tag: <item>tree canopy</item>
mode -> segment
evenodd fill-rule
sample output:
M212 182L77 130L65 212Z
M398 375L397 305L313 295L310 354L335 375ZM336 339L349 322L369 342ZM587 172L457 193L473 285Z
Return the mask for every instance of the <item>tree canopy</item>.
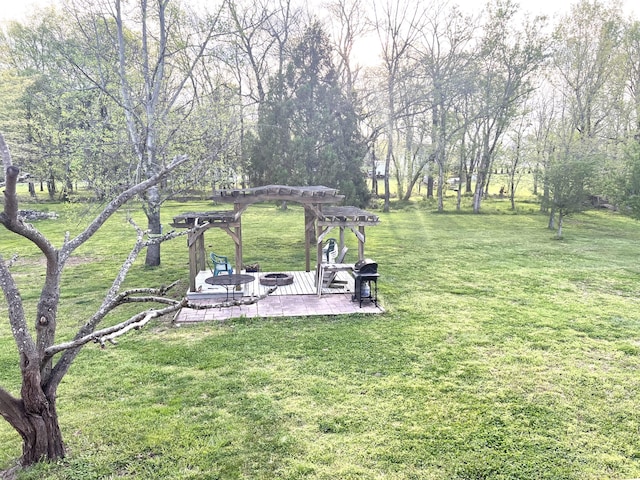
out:
M443 1L429 7L404 0L367 3L349 0L332 0L325 9L309 12L294 0L256 2L228 1L197 11L170 1L147 2L142 10L129 4L73 0L60 9L37 10L26 22L8 24L0 36L0 70L11 88L1 91L7 138L15 142L14 157L53 196L65 196L79 184L88 187L99 201L106 199L181 150L192 155L191 169L145 196L150 231L159 232L159 205L178 191L276 183L323 183L340 189L352 204L364 205L372 194L382 196L387 210L392 193L407 200L426 182L426 197L435 195L443 211L448 178L460 179L458 206L463 195L473 195L476 213L491 189L492 172L512 166L513 138L518 138L518 152L533 152L519 159L520 169L535 170L535 194L540 194L542 207L550 205L546 171L558 135L541 136L535 125L553 125L555 132L572 130L594 139L609 167L592 172L609 178L591 182L592 193L621 200L623 179L610 177L627 171L629 143L638 141L638 21L624 16L617 2L578 0L565 17L529 17L511 0L493 0L475 16ZM377 189L380 175L384 181L384 191ZM149 264L159 261L156 251Z
M366 151L364 139L358 128L358 117L354 106L341 87L336 69L333 64L332 48L322 26L316 21L308 27L301 40L294 48L284 75L276 76L271 79L266 101L260 106L256 138L252 148L251 161L252 181L257 185L286 183L296 185L323 185L339 189L345 196L347 203L361 206L367 203L368 197L362 169Z

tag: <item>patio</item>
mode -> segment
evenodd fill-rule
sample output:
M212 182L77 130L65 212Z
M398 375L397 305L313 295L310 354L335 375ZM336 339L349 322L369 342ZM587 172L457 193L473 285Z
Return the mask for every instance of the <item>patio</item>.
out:
M339 272L331 286L323 288L321 297L317 295L315 283L315 272L297 272L282 272L293 275L294 280L292 284L279 287L267 297L253 304L199 310L184 308L175 319L176 324L210 321L219 321L242 317L251 318L284 317L296 316L362 314L380 314L385 312L380 303L376 306L373 302L365 301L360 308L358 302L352 301L354 289L354 278L346 272ZM189 298L192 302L202 305L225 301L227 294L226 288L207 284L205 280L212 275L208 271L201 271L196 278L197 292L189 292ZM247 273L254 276L254 282L241 286L241 290L232 292L235 299L254 297L265 293L268 288L260 284L259 277L265 273Z
M336 189L323 186L294 186L268 185L260 187L216 191L212 198L215 203L233 204L233 210L222 210L203 212L187 212L173 218L172 227L189 229L188 239L190 272L188 298L193 302L209 305L243 297L256 297L265 293L268 288L260 284L259 277L269 272L255 273L253 281L247 278L243 258L242 213L251 205L263 202L294 202L304 206L304 224L305 272L271 272L275 274L291 274L295 278L291 285L280 286L270 295L254 304L202 309L183 309L174 321L180 323L243 317L258 317L316 315L337 315L357 313L381 313L385 310L373 302L365 301L362 305L352 300L354 288L353 264L341 264L347 250L345 243L345 231L351 231L357 238L357 255L359 261L364 261L365 227L377 225L380 221L377 215L352 206L337 206L344 198ZM235 246L235 254L232 262L234 278L228 282L219 277L213 278L211 270L207 268L207 252L205 248L204 233L211 228L217 228L227 233ZM323 249L330 233L335 228L339 239L331 239L337 247L336 259L323 258ZM315 249L315 270L311 267ZM231 281L243 284L236 287Z

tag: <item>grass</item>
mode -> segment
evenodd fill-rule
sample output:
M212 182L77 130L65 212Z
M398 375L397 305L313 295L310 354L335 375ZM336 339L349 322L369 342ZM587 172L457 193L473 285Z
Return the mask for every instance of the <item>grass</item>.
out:
M568 219L563 240L556 240L532 204L519 204L519 214L510 213L507 201L486 202L483 215L436 213L431 203L418 202L381 216L381 225L368 230L366 255L379 262L381 295L386 315L242 320L177 328L165 320L123 338L116 348L86 347L60 387L59 413L70 455L64 461L36 467L22 474L23 479L190 479L628 479L640 476L640 419L636 413L640 398L640 268L637 263L640 224L613 213L590 212ZM95 309L133 238L123 213L114 218L68 268L62 302L60 339L71 336L79 323ZM286 213L263 204L249 208L243 217L246 262L258 261L267 269L303 269L303 210L292 206ZM135 266L128 284L164 283L187 276L187 248L180 239L163 247L163 266L153 270ZM0 231L0 250L5 257L15 250L23 255L15 269L26 301L37 298L42 266L36 251ZM0 385L18 392L16 356L6 320L0 324ZM61 206L60 220L39 222L38 227L61 242L64 229L77 230L83 223L82 206ZM20 438L4 423L0 423L0 470L20 454ZM223 254L231 254L231 241L223 232L207 232L207 243ZM174 213L212 208L204 204L169 204L164 211L167 224Z

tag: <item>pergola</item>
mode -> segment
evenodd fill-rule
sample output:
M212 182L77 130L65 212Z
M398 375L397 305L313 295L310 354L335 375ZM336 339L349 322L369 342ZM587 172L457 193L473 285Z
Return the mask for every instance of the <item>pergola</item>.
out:
M190 228L188 238L190 275L190 289L195 292L195 280L198 272L206 269L206 256L204 234L209 228L220 228L232 238L235 246L235 270L241 272L243 262L242 225L241 221L242 213L252 204L269 201L295 202L303 205L305 214L305 237L306 271L311 271L311 248L315 244L317 255L316 268L322 264L322 255L323 241L332 229L339 228L339 252L344 248L344 231L349 228L358 238L358 260L364 260L365 227L379 224L378 216L356 207L335 205L345 199L337 190L322 186L290 186L270 185L255 188L220 190L214 194L213 201L220 203L233 204L233 210L184 213L173 218L172 226L176 228Z

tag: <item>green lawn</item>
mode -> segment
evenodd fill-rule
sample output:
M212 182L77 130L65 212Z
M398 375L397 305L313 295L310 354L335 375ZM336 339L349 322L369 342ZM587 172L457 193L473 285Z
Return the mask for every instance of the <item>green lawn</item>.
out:
M27 479L276 479L628 479L640 476L640 266L640 223L612 213L591 211L567 220L564 240L556 240L534 205L520 204L518 214L511 214L507 200L486 202L483 215L436 213L431 203L419 202L382 216L380 225L367 230L367 255L379 262L380 292L386 315L247 320L177 327L165 320L122 338L117 346L102 350L92 345L86 347L59 390L59 414L70 454L59 464L39 466L21 475ZM134 236L121 213L85 248L68 268L62 302L60 339L68 338L97 305ZM264 269L304 269L304 233L302 209L293 206L285 213L268 204L250 208L243 216L246 263L260 262ZM163 247L163 265L156 269L134 268L128 285L160 284L188 276L187 249L183 238ZM0 252L6 257L15 250L23 255L16 267L25 300L36 300L43 267L35 251L1 231ZM66 229L76 232L94 212L88 207L50 205L62 218L37 224L59 243ZM16 356L6 319L0 323L0 385L18 391ZM0 470L20 454L20 438L4 423L0 423ZM207 233L207 242L223 254L232 254L231 242L223 232ZM167 221L179 212L212 209L204 204L171 204L164 211Z

